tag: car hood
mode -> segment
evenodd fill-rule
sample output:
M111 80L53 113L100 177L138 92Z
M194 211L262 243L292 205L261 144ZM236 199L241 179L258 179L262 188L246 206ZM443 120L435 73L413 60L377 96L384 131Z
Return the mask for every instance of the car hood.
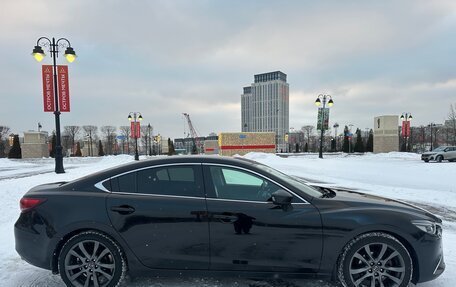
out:
M437 222L442 222L439 218L428 211L422 208L415 206L412 204L396 200L374 195L367 194L360 192L348 189L331 189L335 192L335 196L331 198L326 198L323 200L329 200L336 201L346 208L355 208L353 209L362 208L389 209L393 211L412 213L421 217L427 217Z

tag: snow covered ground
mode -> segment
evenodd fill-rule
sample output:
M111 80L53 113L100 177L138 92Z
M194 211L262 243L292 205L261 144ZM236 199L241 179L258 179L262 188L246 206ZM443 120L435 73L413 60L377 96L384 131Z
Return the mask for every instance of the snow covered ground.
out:
M407 201L426 208L444 219L444 246L447 268L444 274L436 280L419 285L419 287L456 287L456 186L455 182L456 170L456 163L422 163L418 155L401 153L369 154L361 156L340 154L326 155L323 161L315 155L295 155L284 158L269 154L251 153L244 157L264 163L287 173L305 178L310 181L323 182L328 185L352 188L368 193ZM13 226L20 212L18 203L23 194L33 186L47 182L71 180L96 171L132 161L131 156L114 156L99 158L65 158L64 162L66 174L54 174L54 163L53 159L17 160L0 159L0 199L3 204L2 215L0 219L0 286L64 286L59 276L54 276L48 271L33 267L20 259L14 248ZM330 283L318 280L254 281L245 279L185 278L178 279L168 278L141 278L133 280L128 278L122 286L187 287L193 286L220 287L273 286L282 287L288 286L331 287Z

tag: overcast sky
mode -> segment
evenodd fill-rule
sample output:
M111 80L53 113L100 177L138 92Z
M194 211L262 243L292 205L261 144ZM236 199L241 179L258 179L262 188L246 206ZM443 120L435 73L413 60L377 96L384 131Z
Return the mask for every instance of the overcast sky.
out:
M51 131L55 128L53 113L43 113L41 67L30 55L40 36L68 38L79 57L69 66L71 105L71 112L61 114L61 127L68 125L128 125L128 112L140 111L144 118L143 124L151 123L155 132L168 137L181 137L188 132L182 112L189 113L196 128L201 135L226 131L239 131L241 127L240 97L243 87L252 84L254 74L280 70L287 74L290 87L290 127L297 129L305 125L316 125L317 108L313 104L318 94L332 94L335 104L331 109L330 126L337 122L342 126L351 124L362 129L372 128L374 116L411 112L415 125L425 125L431 122L442 123L447 116L451 104L456 104L456 1L249 1L245 0L209 1L139 1L113 0L44 1L1 0L0 16L0 125L7 125L16 133L37 129L37 123L41 122L44 130ZM42 63L52 64L49 54ZM63 56L57 62L65 64Z

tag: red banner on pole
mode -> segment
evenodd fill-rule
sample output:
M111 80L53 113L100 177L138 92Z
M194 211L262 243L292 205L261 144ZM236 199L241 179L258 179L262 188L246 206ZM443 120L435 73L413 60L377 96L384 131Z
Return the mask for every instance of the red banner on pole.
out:
M402 122L402 127L401 131L402 137L409 137L410 135L410 121L409 121L406 120Z
M130 126L131 132L130 137L133 138L140 138L140 122L131 122L131 128Z
M140 132L140 122L136 122L136 134L137 138L140 138L141 137Z
M130 125L131 123L130 128L130 137L132 138L136 138L135 135L135 122L131 122Z
M70 106L69 87L68 70L68 66L62 65L58 65L57 68L57 74L59 101L59 107L61 112L70 112Z
M53 66L51 65L43 65L42 68L43 93L44 112L55 112L54 95L53 71Z

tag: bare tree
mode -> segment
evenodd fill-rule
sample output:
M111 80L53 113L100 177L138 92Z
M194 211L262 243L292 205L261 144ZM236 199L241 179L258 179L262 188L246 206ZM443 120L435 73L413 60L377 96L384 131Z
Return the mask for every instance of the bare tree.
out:
M449 128L452 135L452 145L455 146L456 146L456 103L455 105L451 104L450 107L450 111L448 115L448 124L447 128Z
M301 130L304 134L306 139L307 139L306 141L308 145L309 149L311 146L311 136L313 135L313 131L315 127L311 125L306 125L301 128Z
M93 146L94 146L93 143L94 141L96 146L97 131L98 127L96 126L90 125L86 125L82 127L86 136L88 137L89 143L88 153L89 156L93 156L94 155Z
M120 129L120 133L123 137L122 142L122 149L123 153L125 153L124 150L125 142L127 145L127 154L130 154L130 137L131 127L129 126L120 126L119 131Z
M116 128L115 126L102 126L101 129L106 141L105 152L107 155L113 154L113 149L115 141L116 133L115 134Z
M6 137L10 132L10 128L6 126L0 126L0 139L5 138L6 138Z
M64 156L67 156L67 153L69 149L72 149L73 145L72 146L72 141L70 135L69 135L64 131L61 137L61 144L63 149L62 152ZM70 151L70 156L72 156L74 155L72 151Z
M5 157L6 155L5 151L6 143L5 145L5 140L10 131L10 128L6 126L0 126L0 158Z
M145 148L145 155L151 154L151 135L152 127L151 125L149 129L149 126L145 125L146 126L141 126L141 140L142 144Z
M81 130L80 126L65 126L64 129L64 133L68 135L71 140L71 155L74 155L75 139Z

